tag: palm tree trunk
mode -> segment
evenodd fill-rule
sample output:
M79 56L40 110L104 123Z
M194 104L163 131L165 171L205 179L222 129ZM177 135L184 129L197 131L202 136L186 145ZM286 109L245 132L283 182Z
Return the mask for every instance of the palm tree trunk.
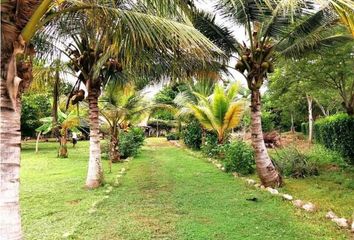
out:
M20 115L21 111L20 102L17 98L17 103L16 112L13 108L13 105L9 97L6 82L8 64L2 63L1 69L0 98L0 113L1 117L0 124L0 199L0 239L22 239L20 209L19 202L20 154L21 135L20 128Z
M59 135L58 132L57 121L58 123L58 109L59 91L59 72L60 71L56 70L55 79L56 77L53 92L53 99L52 116L53 124L54 128L52 130L52 134L51 132L52 137L56 137Z
M66 158L68 157L67 142L67 129L62 129L63 132L60 140L60 145L59 149L58 156L62 158Z
M261 121L261 104L260 100L261 98L260 94L259 89L256 89L251 91L251 125L252 145L254 149L255 153L256 166L257 172L263 185L268 186L279 186L283 183L280 175L276 169L268 154L264 141L263 136Z
M89 100L89 110L90 132L90 151L88 171L86 182L86 187L91 189L99 187L102 183L103 179L103 170L101 160L100 138L99 135L99 119L98 98L99 94L97 90L93 89L89 89L88 102Z
M120 160L120 155L118 147L119 145L119 137L118 133L117 128L115 125L112 129L111 133L110 144L110 161L113 163L119 162Z

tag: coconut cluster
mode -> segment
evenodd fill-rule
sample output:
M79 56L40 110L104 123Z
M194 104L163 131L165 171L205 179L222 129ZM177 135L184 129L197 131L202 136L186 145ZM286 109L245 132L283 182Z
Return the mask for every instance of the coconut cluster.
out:
M269 58L269 57L272 47L267 45L262 48L258 47L253 51L249 48L245 47L242 50L242 54L241 58L237 61L235 68L239 72L243 73L247 70L249 72L256 72L265 74L274 72L274 68L273 64Z
M90 72L92 68L99 60L102 57L103 53L99 53L95 52L92 48L88 48L88 50L80 51L72 45L67 51L69 52L74 71L81 72L78 77L81 82L85 82L85 78L82 71L86 72ZM109 58L103 65L101 69L101 74L113 74L118 73L123 71L122 65L117 58ZM78 85L76 90L72 91L69 97L71 99L71 103L74 105L84 100L85 96L84 90L80 89Z

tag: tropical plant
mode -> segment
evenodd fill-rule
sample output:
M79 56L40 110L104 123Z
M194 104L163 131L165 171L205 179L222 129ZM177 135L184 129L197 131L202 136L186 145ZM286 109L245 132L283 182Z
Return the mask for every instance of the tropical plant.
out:
M272 1L268 0L260 1L253 0L249 1L239 0L235 1L231 0L220 0L218 6L224 17L229 19L245 28L248 42L238 43L235 46L239 59L235 67L246 78L248 87L251 91L251 128L252 144L255 150L257 171L262 183L266 186L277 186L281 185L281 177L272 162L269 156L264 143L261 122L261 96L260 89L263 85L266 79L268 74L274 72L274 65L280 57L298 57L310 50L323 46L327 46L337 42L349 41L352 37L347 35L337 34L331 27L335 21L339 19L329 6L314 6L312 2L298 1Z
M61 24L56 23L49 26L46 33L55 30L57 34L52 40L71 38L72 42L64 53L70 58L74 70L80 72L76 86L77 94L80 83L84 83L88 91L87 99L89 103L90 117L90 156L86 185L89 189L97 187L102 183L103 175L100 157L100 149L98 133L98 114L97 101L103 87L110 81L127 81L131 79L122 77L132 72L142 73L147 72L156 71L155 78L161 70L161 75L178 74L178 69L184 69L189 66L181 61L177 61L177 65L173 62L175 58L184 59L198 59L202 62L211 56L211 52L218 49L210 41L192 27L173 20L145 12L149 8L149 4L142 8L143 3L129 6L123 3L116 3L106 6L103 1L98 1L104 6L106 11L110 14L108 19L107 14L99 18L90 11L83 11L76 15L74 20L65 15L59 20ZM151 56L157 57L162 60L152 61ZM124 46L117 48L124 41ZM160 66L160 71L153 66ZM170 35L174 37L165 38ZM191 48L191 44L196 48ZM139 61L134 60L139 57ZM76 29L79 24L79 30ZM115 21L118 17L119 21Z
M179 99L178 105L183 106L180 112L186 113L188 112L195 116L203 127L207 130L216 132L218 136L218 143L222 144L223 143L228 132L239 124L242 117L244 106L244 102L241 100L237 100L238 86L237 84L232 84L225 90L221 83L214 86L214 91L212 95L208 97L202 95L195 92L192 92L197 99L197 104L190 103L187 99Z
M62 86L66 84L63 79L60 75L66 76L69 74L73 74L69 67L64 63L59 60L61 59L55 59L51 64L46 64L40 61L36 61L33 66L33 79L28 91L33 92L45 92L52 89L52 114L53 126L57 126L58 118L58 110L59 98L61 94L65 94L63 91ZM60 134L57 128L53 127L52 130L52 137L56 136L57 138Z
M42 125L40 119L44 117L49 116L51 112L51 105L49 99L49 95L46 93L38 94L40 93L27 93L22 96L21 121L21 133L23 137L33 137L37 134L35 130Z
M58 118L56 124L54 124L53 117L46 117L39 120L44 124L36 129L38 133L36 151L38 151L38 141L40 134L46 134L51 131L55 128L59 128L60 130L60 145L58 153L58 157L66 158L68 157L67 142L68 134L68 130L71 130L73 132L80 133L79 129L78 128L80 125L80 118L78 115L77 111L73 110L68 113L69 114L63 113L59 108L58 111Z
M136 91L134 86L130 85L120 86L116 84L111 84L107 86L103 95L100 100L100 112L105 121L109 126L110 138L110 142L109 151L110 161L114 163L120 161L119 140L119 135L120 131L124 131L132 124L139 123L144 117L144 115L149 109L140 92Z

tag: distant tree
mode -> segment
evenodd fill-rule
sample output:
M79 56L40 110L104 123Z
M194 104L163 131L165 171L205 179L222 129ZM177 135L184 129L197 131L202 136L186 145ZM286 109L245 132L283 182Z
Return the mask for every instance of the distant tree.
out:
M312 54L300 60L292 62L290 66L288 66L288 73L300 79L307 84L307 89L315 89L321 86L319 93L324 93L335 92L340 99L341 97L341 104L344 110L350 115L354 115L354 73L353 69L354 63L354 43L350 42L341 46L338 46L332 49L325 49L320 52L320 54Z
M34 93L27 93L22 96L21 122L21 133L23 137L33 137L37 134L35 130L41 125L40 119L49 115L51 111L51 105L49 99L49 94L43 93L44 94Z

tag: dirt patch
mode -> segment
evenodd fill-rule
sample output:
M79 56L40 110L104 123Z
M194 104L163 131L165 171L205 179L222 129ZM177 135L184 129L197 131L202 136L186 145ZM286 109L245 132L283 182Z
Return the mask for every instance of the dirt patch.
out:
M81 201L83 199L75 199L73 200L72 200L65 202L69 205L78 205Z

